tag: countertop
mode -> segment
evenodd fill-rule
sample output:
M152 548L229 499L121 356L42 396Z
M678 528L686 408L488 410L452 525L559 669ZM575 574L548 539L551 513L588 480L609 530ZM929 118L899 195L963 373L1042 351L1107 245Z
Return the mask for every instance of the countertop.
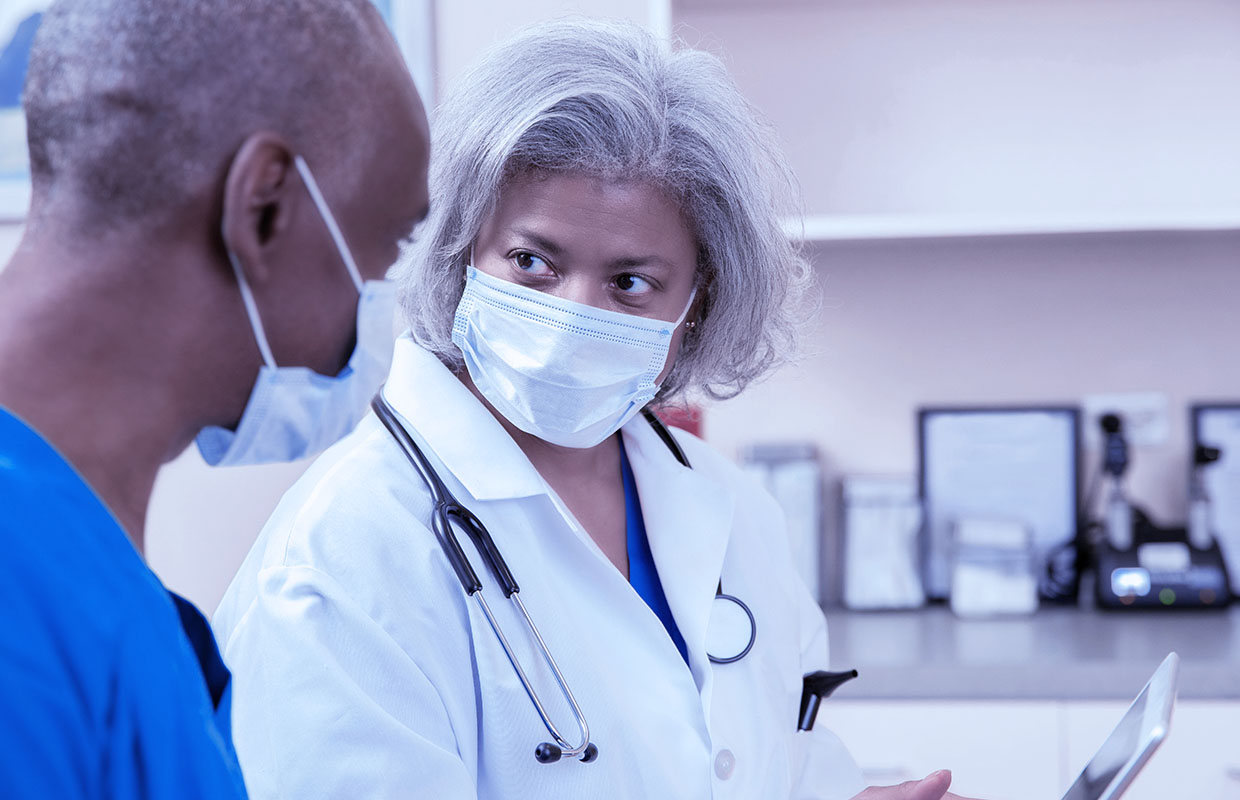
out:
M841 700L971 699L976 700L1128 700L1133 698L1168 652L1180 654L1179 696L1183 699L1240 699L1240 607L1198 612L1183 610L1102 611L1069 607L1044 607L1032 616L978 620L957 619L945 605L906 611L855 612L837 608L826 609L833 669L858 668L861 677L842 686L834 696Z

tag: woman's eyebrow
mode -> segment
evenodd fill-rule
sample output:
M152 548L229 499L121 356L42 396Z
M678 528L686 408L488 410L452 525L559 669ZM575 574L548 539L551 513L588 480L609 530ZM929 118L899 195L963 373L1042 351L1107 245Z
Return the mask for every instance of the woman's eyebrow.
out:
M538 232L527 228L515 228L510 231L513 236L526 242L554 258L559 258L564 255L565 249L553 240ZM628 269L642 267L659 267L665 269L674 269L675 265L662 256L655 254L623 256L608 261L608 265L615 269Z
M564 249L555 242L536 232L528 229L512 229L512 235L529 242L539 249L554 257L563 256Z
M622 269L652 266L668 269L672 269L674 265L666 259L656 254L649 255L625 257L612 260L610 263L612 267Z

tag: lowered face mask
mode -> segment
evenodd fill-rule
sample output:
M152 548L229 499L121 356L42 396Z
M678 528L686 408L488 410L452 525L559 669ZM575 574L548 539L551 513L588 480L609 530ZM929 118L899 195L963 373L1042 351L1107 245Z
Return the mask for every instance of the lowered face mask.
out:
M213 426L201 430L195 441L205 461L212 466L244 465L295 461L319 453L350 432L367 412L369 401L389 372L394 346L395 292L390 281L363 281L344 239L304 160L298 155L294 162L330 234L359 295L356 317L356 345L347 365L334 377L324 376L305 366L276 366L251 290L234 253L228 253L254 335L264 361L236 430Z
M692 294L678 321L668 322L591 307L493 277L468 266L466 286L455 315L452 338L462 353L473 384L498 412L518 428L545 441L566 447L587 448L598 444L617 431L657 394L673 334L683 321L693 301Z

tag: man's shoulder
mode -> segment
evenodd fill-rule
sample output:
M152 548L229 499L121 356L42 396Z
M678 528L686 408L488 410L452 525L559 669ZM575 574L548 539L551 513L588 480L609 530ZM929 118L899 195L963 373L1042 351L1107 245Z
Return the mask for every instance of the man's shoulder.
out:
M212 796L238 797L239 782L217 735L208 727L210 710L201 676L185 638L173 603L112 515L66 461L33 430L0 409L0 606L6 610L0 625L0 707L5 708L6 724L0 731L0 773L14 775L17 796L90 795L105 783L122 796L128 775L135 790L156 780L147 765L163 764L221 790Z
M162 586L142 560L116 519L79 475L39 434L0 408L0 517L0 597L10 593L26 599L30 611L41 616L40 624L53 624L48 615L60 617L79 631L112 631L135 612L134 606L161 601Z

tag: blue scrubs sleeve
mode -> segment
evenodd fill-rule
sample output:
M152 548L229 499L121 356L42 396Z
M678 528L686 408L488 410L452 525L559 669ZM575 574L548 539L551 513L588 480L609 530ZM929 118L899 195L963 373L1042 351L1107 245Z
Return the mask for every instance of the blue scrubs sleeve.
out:
M625 496L626 520L626 534L630 584L659 619L684 660L688 664L687 648L666 599L649 544L634 476L621 439L620 444L622 476Z

